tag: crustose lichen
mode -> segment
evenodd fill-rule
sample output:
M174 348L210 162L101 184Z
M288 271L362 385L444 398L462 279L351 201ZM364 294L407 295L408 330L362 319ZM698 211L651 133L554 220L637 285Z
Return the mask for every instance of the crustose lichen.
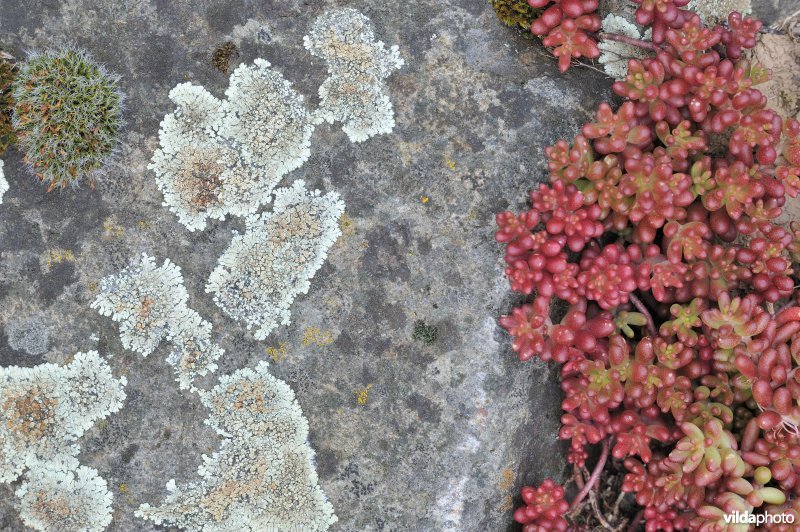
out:
M255 328L255 339L265 339L276 326L290 323L290 306L296 295L308 292L310 280L323 263L330 247L340 235L338 220L345 207L335 192L321 195L319 191L307 192L303 180L296 180L291 187L276 190L273 211L247 219L247 230L242 234L236 234L209 278L205 291L214 294L214 300L226 314L237 320L245 322L249 328Z
M187 307L188 294L179 268L167 259L162 266L157 267L154 258L143 253L141 260L118 273L102 279L99 294L90 306L119 323L120 338L124 347L148 356L165 338L173 343L173 349L167 360L175 368L180 389L190 389L195 378L216 370L216 361L224 351L211 341L211 324L202 319L197 312Z
M77 354L68 365L43 364L32 368L8 367L0 368L0 482L13 482L22 476L23 482L16 491L22 519L28 526L45 531L77 530L102 531L111 521L111 494L96 470L80 465L77 459L80 449L76 442L94 423L119 410L125 398L126 377L114 378L108 365L95 351Z
M223 437L219 450L210 457L203 455L203 464L198 471L201 479L179 487L173 479L167 485L168 494L162 506L141 505L135 514L158 524L200 531L305 532L324 531L337 520L331 505L318 485L313 460L313 452L308 443L308 424L289 386L269 374L267 363L261 362L253 369L246 368L220 378L219 383L209 392L199 391L201 400L211 413L206 422Z

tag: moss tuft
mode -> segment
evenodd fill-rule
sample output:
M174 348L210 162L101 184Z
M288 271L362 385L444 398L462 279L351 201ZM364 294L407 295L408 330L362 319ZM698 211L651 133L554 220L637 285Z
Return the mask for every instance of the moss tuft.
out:
M122 111L122 95L118 87L118 77L108 72L85 52L73 49L59 49L33 55L20 66L12 86L14 103L13 125L16 132L19 146L25 154L25 161L32 166L38 178L48 184L50 190L76 183L86 177L91 186L99 175L105 163L118 145Z
M489 0L499 19L508 26L521 28L527 30L529 29L534 19L538 18L542 10L531 7L526 0Z

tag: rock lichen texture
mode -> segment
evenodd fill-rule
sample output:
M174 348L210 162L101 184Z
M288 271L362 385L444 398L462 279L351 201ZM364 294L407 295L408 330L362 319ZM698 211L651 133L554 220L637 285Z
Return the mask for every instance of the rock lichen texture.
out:
M420 0L402 5L379 1L125 0L0 0L0 45L19 58L28 50L75 43L120 76L127 104L119 153L93 190L86 186L50 193L29 173L14 147L3 156L7 190L0 205L0 366L67 365L76 352L101 351L114 376L128 379L122 409L90 427L77 439L79 468L58 478L43 469L0 486L0 530L20 531L37 518L28 510L37 490L47 490L54 499L73 492L73 507L98 527L106 523L105 489L112 494L110 531L166 530L135 514L142 504L163 505L166 484L200 490L198 470L206 456L224 452L232 444L203 421L210 415L199 394L175 385L173 342L161 341L147 358L122 346L118 324L89 307L102 291L101 280L122 271L143 254L180 266L188 298L185 305L210 323L213 341L224 350L215 373L194 380L199 390L212 390L221 377L268 362L270 374L289 384L307 420L320 485L338 518L331 530L501 530L511 526L511 509L521 484L539 483L546 477L564 478L562 448L556 441L560 399L556 373L544 364L519 364L495 319L517 304L503 277L500 252L493 240L495 211L521 209L526 190L547 176L543 148L561 138L572 138L600 101L612 98L609 80L594 70L576 67L562 76L539 45L500 23L485 0ZM355 144L347 137L360 118L340 106L313 130L306 162L281 178L278 188L303 178L308 190L338 193L347 206L339 223L341 234L305 292L291 303L291 324L277 326L264 341L222 311L204 288L236 231L246 231L243 217L208 216L203 230L189 231L167 207L149 165L159 144L159 123L177 107L168 94L179 84L189 82L224 100L230 79L211 64L215 50L230 41L239 52L231 57L230 71L263 58L279 71L312 110L321 106L319 89L335 66L306 48L303 41L318 17L343 6L367 15L377 38L385 43L386 68L403 67L366 83L362 101L393 103L394 128L379 124L380 134ZM772 22L799 6L775 1L754 3L754 12ZM333 86L321 96L331 99L338 88Z

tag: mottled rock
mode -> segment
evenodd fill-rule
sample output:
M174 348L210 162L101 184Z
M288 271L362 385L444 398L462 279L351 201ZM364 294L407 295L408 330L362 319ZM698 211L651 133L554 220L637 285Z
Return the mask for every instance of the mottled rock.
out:
M167 361L170 347L164 342L147 359L121 347L116 323L89 308L102 278L117 272L142 253L177 263L183 273L191 307L213 324L212 337L226 351L215 374L198 385L210 390L218 377L267 359L275 376L290 383L308 421L321 485L339 518L333 530L500 530L510 526L512 502L520 485L566 474L557 437L561 401L556 372L548 364L520 364L511 352L509 338L495 320L519 302L503 278L501 250L492 239L495 211L523 207L528 189L547 176L543 148L560 138L572 138L600 101L612 98L609 80L590 68L573 68L563 75L539 44L500 24L486 0L421 0L403 4L365 0L346 3L367 15L386 46L397 45L405 66L385 80L397 122L392 132L353 145L338 125L322 125L313 134L310 160L282 180L280 187L302 177L311 189L338 192L347 205L340 237L306 293L292 303L292 322L260 341L216 307L203 287L235 230L244 231L242 219L211 220L204 231L189 232L166 207L147 164L158 144L158 122L174 108L167 93L180 82L193 81L222 99L229 78L211 64L215 49L231 40L240 50L228 68L263 57L279 69L313 108L319 105L318 88L326 76L326 64L303 49L303 38L317 16L342 3L331 0L118 0L0 0L0 42L15 55L65 42L76 43L121 76L127 99L126 127L120 152L107 178L95 187L46 194L12 148L4 157L9 188L0 207L0 309L23 303L47 316L51 330L47 351L38 362L0 335L0 364L28 366L45 361L62 364L76 352L97 349L106 354L114 375L128 377L123 409L89 430L81 440L80 463L97 470L114 494L112 531L153 531L155 526L133 515L140 503L159 504L169 478L183 484L194 479L202 455L217 451L221 439L203 423L207 413L196 394L179 390ZM0 528L13 532L24 529L13 503L16 484L0 485ZM417 320L437 328L430 344L413 339ZM761 11L776 20L775 0Z

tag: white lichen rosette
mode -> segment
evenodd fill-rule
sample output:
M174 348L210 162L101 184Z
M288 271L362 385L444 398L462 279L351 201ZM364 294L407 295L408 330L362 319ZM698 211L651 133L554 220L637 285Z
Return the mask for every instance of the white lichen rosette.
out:
M75 470L78 466L77 456L80 450L76 441L99 420L119 411L125 398L124 388L127 383L125 377L114 378L106 361L95 351L77 354L67 366L44 364L29 368L13 366L0 368L0 482L13 482L27 469L34 469L45 463L61 471Z
M117 274L106 277L101 281L100 292L90 307L98 310L101 315L108 316L119 323L120 339L124 347L146 356L154 351L164 337L172 337L170 324L179 322L185 313L188 296L179 267L166 259L162 266L157 266L153 257L143 254L141 259Z
M211 324L201 318L199 314L187 306L188 296L180 268L167 258L161 266L157 266L154 257L143 254L140 259L118 273L104 278L101 282L101 291L90 306L119 323L120 338L124 347L147 356L165 339L173 343L173 348L167 360L175 369L180 389L191 389L195 378L217 370L216 360L222 356L223 350L211 341Z
M259 188L261 197L252 202L255 206L268 202L273 189L284 175L302 166L310 156L311 136L315 128L311 115L305 105L303 96L295 91L290 83L264 59L256 59L253 65L241 65L232 73L226 95L225 112L222 124L222 135L234 142L244 165L260 176ZM251 208L233 214L244 214L255 211Z
M393 107L389 96L385 93L383 80L404 64L396 45L387 49L384 42L376 40L369 18L354 9L347 8L329 12L321 16L315 21L309 34L304 37L304 46L314 55L326 60L329 76L319 88L321 103L316 115L319 121L342 122L342 128L352 142L362 142L375 135L390 132L395 124Z
M81 466L74 471L66 471L45 466L29 470L15 494L19 500L20 516L25 524L33 529L48 532L80 531L85 532L103 531L112 522L112 511L111 506L113 498L105 480L92 468Z
M157 184L164 197L164 204L178 216L179 221L192 231L205 228L207 218L223 219L227 211L221 198L223 175L227 163L231 165L235 158L235 152L225 146L218 132L224 113L222 102L216 98L203 87L189 83L181 83L171 90L169 96L177 107L174 112L165 116L160 126L159 135L160 146L155 152L148 168L154 171Z
M241 531L264 532L306 532L325 531L337 520L331 505L320 488L313 461L314 453L308 442L308 424L290 386L269 374L268 365L262 361L253 369L243 369L222 377L217 385L208 392L199 391L203 403L209 410L208 424L223 437L219 450L209 457L203 454L203 463L197 471L201 479L179 487L173 479L167 485L168 494L163 504L157 507L146 504L140 506L135 514L157 524L204 532Z
M307 191L303 180L297 180L289 187L275 190L274 211L247 218L246 232L234 236L229 247L221 257L206 286L206 292L212 293L218 306L233 319L245 323L249 329L255 329L255 339L264 340L276 326L290 324L290 306L297 295L308 291L311 279L324 262L328 250L341 234L338 221L344 210L344 204L335 192L322 195L319 190Z

